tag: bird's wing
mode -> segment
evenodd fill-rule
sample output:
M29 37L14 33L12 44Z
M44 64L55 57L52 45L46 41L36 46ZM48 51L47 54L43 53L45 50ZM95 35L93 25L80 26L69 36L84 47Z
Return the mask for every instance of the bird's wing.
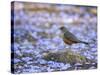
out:
M71 40L69 41L80 42L80 40L77 40L79 39L70 32L65 32L64 34L64 38Z

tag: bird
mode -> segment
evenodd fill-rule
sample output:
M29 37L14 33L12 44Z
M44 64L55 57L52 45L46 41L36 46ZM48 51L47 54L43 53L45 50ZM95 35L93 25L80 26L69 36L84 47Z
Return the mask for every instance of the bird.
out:
M65 44L71 45L77 43L83 43L87 45L90 43L83 41L82 41L77 38L74 34L69 31L68 30L66 27L62 26L61 28L60 26L60 30L61 30L63 34L62 37L63 35L63 40Z

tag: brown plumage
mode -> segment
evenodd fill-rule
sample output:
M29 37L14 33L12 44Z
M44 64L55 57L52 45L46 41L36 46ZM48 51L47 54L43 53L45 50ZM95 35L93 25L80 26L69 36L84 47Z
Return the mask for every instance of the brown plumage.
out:
M67 27L66 29L63 25L61 28L60 26L60 29L63 33L63 40L66 44L71 45L75 43L81 43L88 44L88 43L80 40L73 34L67 30Z

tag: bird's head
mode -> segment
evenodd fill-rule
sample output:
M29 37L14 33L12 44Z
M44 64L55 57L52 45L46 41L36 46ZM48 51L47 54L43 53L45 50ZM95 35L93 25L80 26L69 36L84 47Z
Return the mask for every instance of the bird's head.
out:
M60 30L63 32L66 32L67 31L67 27L66 29L63 25L61 28L60 26Z

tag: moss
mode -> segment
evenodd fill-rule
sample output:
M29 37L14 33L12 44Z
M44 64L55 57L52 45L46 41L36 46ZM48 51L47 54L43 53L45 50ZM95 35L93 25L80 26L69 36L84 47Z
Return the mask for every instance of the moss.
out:
M54 52L49 52L44 55L44 59L50 61L50 60L59 62L68 63L72 64L72 65L76 63L85 63L86 61L86 57L82 56L79 54L75 52L68 50L64 52L56 52L52 53Z
M55 61L59 61L59 54L53 53L46 53L48 54L44 55L44 59L49 61L50 60Z

